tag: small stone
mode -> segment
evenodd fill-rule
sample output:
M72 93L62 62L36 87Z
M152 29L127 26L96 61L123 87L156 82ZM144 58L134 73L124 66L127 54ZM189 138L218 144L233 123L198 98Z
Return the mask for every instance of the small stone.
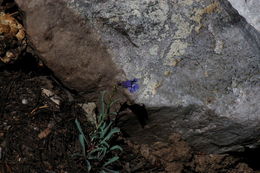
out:
M47 137L51 132L51 128L47 127L47 128L43 130L43 131L38 134L38 138L42 139Z
M85 111L85 115L87 119L91 124L96 125L97 122L96 117L95 111L96 107L96 104L93 102L89 102L91 103L85 103L82 105L82 109Z
M22 99L22 104L26 105L27 103L28 105L28 100L26 99Z
M42 89L42 94L46 96L54 103L59 106L60 105L60 101L62 99L58 96L54 94L55 93L50 90L43 88Z

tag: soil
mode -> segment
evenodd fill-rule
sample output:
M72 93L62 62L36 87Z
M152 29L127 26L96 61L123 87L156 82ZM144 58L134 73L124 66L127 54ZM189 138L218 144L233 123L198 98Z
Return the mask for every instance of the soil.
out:
M75 100L70 102L67 94L64 88L56 82L48 69L37 67L36 59L33 59L27 54L22 63L18 61L15 65L2 66L0 73L0 102L1 106L0 113L1 117L0 130L0 158L1 156L0 169L0 173L11 173L58 172L85 172L84 165L78 160L76 160L71 156L80 150L78 139L78 132L74 125L75 118L78 118L81 122L85 122L86 118L81 108L78 104L82 99ZM140 155L136 154L121 140L116 140L123 148L123 152L121 156L120 162L114 165L123 172L157 172L162 169L151 164ZM61 98L61 104L58 108L49 97L43 96L41 88L50 89ZM39 134L52 125L52 126L49 134L44 137L40 138ZM87 132L92 129L86 129Z
M82 123L86 125L84 129L85 133L90 133L92 129L88 123L84 112L80 105L88 101L77 93L63 86L48 68L44 66L36 56L28 52L24 52L14 64L7 64L0 63L0 173L80 173L87 172L82 158L77 158L73 157L74 154L81 151L77 130L74 122L76 118ZM160 141L154 142L148 145L140 145L130 140L124 135L120 135L112 141L123 148L120 159L110 168L125 173L176 173L180 172L193 173L217 173L221 172L238 173L250 173L255 172L246 163L240 162L248 160L245 155L237 155L234 157L227 154L221 155L208 155L201 153L195 153L186 142L182 140L180 134L172 134L167 141ZM52 92L59 97L59 104L54 103L52 98L47 96L42 93L42 89L46 89ZM14 13L16 8L11 0L9 3L2 3L1 9ZM98 165L93 172L97 172ZM256 160L254 160L254 165L257 165Z

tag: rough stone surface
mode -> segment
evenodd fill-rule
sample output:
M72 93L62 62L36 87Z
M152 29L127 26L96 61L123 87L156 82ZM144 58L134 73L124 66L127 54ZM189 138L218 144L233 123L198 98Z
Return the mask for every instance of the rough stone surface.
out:
M144 144L145 145L140 145L127 141L128 145L134 149L134 151L140 152L145 158L149 160L152 164L164 167L165 168L165 172L170 173L179 173L183 172L185 164L191 164L192 156L191 148L190 147L186 142L182 140L179 134L172 134L167 141L159 141L155 142L150 145Z
M169 134L173 132L180 133L185 140L193 146L196 150L211 153L222 153L230 151L243 151L245 146L250 147L256 147L253 145L259 145L259 133L260 127L255 124L248 125L235 122L226 117L220 117L210 110L193 105L186 107L169 108L165 107L160 110L150 110L150 119L147 125L143 130L134 116L129 115L122 129L130 135L132 141L135 141L139 144L149 144L157 141L168 139Z
M134 143L130 141L127 141L128 145L133 148L134 151L140 153L153 164L162 166L165 170L164 173L181 173L185 172L210 173L240 173L238 172L245 173L254 173L253 169L249 168L247 164L241 162L237 159L227 154L206 154L196 153L192 152L191 147L183 140L179 134L173 133L175 134L171 134L167 140L163 141L158 140L158 141L150 145L144 144L146 145Z
M259 144L260 106L259 68L260 60L260 34L235 11L226 0L135 0L131 1L123 0L104 0L100 1L88 0L60 0L56 1L46 0L16 0L26 16L25 22L27 31L35 47L44 61L67 86L77 90L92 93L99 89L104 89L114 84L118 79L126 79L139 78L140 90L131 96L134 101L145 104L151 112L151 124L155 125L159 135L166 136L172 132L177 131L195 148L209 152L223 152L233 150L243 150L243 147L255 147ZM136 130L136 124L132 124L128 129ZM212 110L216 113L211 113L207 110Z
M26 20L25 26L32 42L40 56L49 68L53 70L56 76L66 85L73 89L80 91L86 91L90 93L98 89L102 90L110 86L117 72L117 70L110 57L111 57L106 48L101 42L100 37L94 30L92 26L64 6L67 5L62 1L48 1L38 0L36 1L17 1L21 8L26 12L25 16Z
M232 5L239 13L241 15L253 26L259 31L260 31L260 1L258 0L229 0L229 1Z

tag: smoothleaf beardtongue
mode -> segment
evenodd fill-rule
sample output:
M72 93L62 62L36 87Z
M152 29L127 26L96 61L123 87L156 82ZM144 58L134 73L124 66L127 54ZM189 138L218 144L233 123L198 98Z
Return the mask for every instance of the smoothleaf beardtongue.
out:
M134 78L133 80L127 80L119 83L119 85L120 85L125 88L126 88L132 93L136 92L139 88L139 87L138 83L137 85L138 79Z

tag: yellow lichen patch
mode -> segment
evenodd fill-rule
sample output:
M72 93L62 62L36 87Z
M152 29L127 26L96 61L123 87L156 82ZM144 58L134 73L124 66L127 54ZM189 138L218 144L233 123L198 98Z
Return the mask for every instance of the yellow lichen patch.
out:
M178 2L178 4L191 6L193 3L193 2L197 1L201 1L199 0L182 0Z
M205 77L208 77L209 76L207 71L205 71L204 74Z
M218 6L219 8L219 3L215 1L215 2L202 9L195 9L194 13L196 14L192 17L191 16L192 20L193 20L199 24L195 27L195 31L198 32L199 32L199 31L202 26L201 21L202 19L204 14L210 14L219 9Z
M208 14L213 13L219 6L220 5L218 1L217 3L215 0L215 2L209 5L203 9L203 13L206 14L204 13Z
M188 46L188 43L180 41L181 40L175 40L170 47L170 49L166 56L166 61L165 59L164 65L172 66L176 66L180 60L179 56L180 56L184 55L185 51L185 50Z
M187 49L188 44L185 42L183 42L179 40L175 40L172 44L170 48L170 50L167 55L167 58L171 58L175 56L180 56L184 54L185 52L186 47Z
M152 96L156 95L158 88L160 88L163 84L163 82L161 81L156 80L151 77L145 77L143 83L146 86L141 97L148 98L152 95Z
M164 72L165 77L166 76L170 76L172 73L172 71L168 70Z
M149 53L152 55L157 55L158 54L159 46L157 45L152 46L149 50Z
M147 13L141 14L148 18L154 22L159 23L166 21L168 16L169 6L167 2L168 1L158 1L154 7L153 10L152 10ZM141 7L134 7L139 9ZM155 2L150 2L153 3ZM140 2L142 2L141 0ZM132 4L131 2L130 4Z
M174 38L180 39L184 39L188 37L193 29L193 26L188 23L181 15L173 14L171 20L176 24L177 28L177 30L174 35Z
M152 92L153 96L154 95L157 93L158 87L159 89L162 85L162 82L158 82L158 80L153 87Z
M167 65L170 66L174 67L178 65L177 64L182 60L178 59L172 59L168 60L168 61Z

